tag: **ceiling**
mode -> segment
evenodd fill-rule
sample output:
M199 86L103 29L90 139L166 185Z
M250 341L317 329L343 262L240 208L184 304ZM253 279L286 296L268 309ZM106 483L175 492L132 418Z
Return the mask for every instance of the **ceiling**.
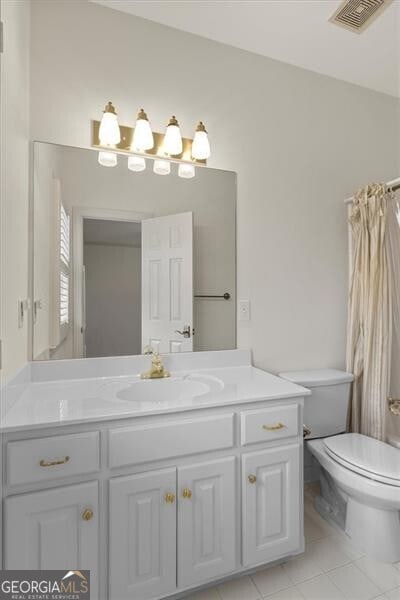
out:
M89 244L115 245L124 246L131 246L141 248L141 224L137 222L117 221L94 219L88 219L84 219L83 235L84 243Z
M396 0L361 34L352 33L327 21L340 4L340 0L187 0L183 1L167 0L90 0L96 3L220 42L269 57L323 74L395 96L400 96L400 0Z

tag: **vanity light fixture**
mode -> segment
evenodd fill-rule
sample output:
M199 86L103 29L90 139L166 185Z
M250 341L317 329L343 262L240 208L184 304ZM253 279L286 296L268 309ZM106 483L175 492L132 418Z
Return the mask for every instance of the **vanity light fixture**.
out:
M141 108L138 114L134 130L132 144L132 151L137 152L143 152L152 149L154 146L154 139L152 130L146 113L145 113L143 108Z
M146 168L146 163L144 158L140 156L129 156L128 159L128 169L135 172L139 172L145 170Z
M159 175L166 175L170 174L171 167L170 166L170 162L167 160L155 160L153 169L154 173L158 174Z
M117 154L113 152L108 152L100 151L98 155L98 161L100 165L107 167L115 167L117 164Z
M110 100L105 107L102 118L100 123L99 134L100 146L114 146L120 143L121 138L116 111Z
M178 169L178 176L182 178L189 179L195 177L195 168L193 164L187 163L180 163Z
M196 129L192 145L192 158L198 160L204 160L210 157L210 146L207 132L204 123L200 121Z
M172 156L176 156L181 154L183 149L182 138L180 130L179 124L175 116L172 116L167 126L165 135L164 140L164 150L166 154Z
M92 147L99 151L99 164L106 166L116 166L118 159L118 154L124 154L128 156L128 168L133 171L143 171L146 167L145 157L155 160L153 171L158 174L169 174L171 170L170 162L176 162L179 166L177 172L180 177L188 179L195 177L195 166L207 165L207 159L210 155L210 146L206 129L203 121L199 122L193 139L182 137L179 124L175 115L171 117L164 133L152 131L147 115L143 108L138 111L135 128L118 124L116 111L112 103L108 102L104 110L102 121L92 121Z

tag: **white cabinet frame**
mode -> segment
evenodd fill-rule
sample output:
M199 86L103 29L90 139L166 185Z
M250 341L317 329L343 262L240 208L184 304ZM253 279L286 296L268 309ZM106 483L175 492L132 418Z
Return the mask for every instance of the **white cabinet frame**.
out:
M137 483L142 480L145 498L148 480L161 489L163 484L154 473L173 473L176 489L176 499L171 508L169 523L172 531L167 535L174 545L174 523L177 540L177 568L172 570L178 586L172 590L172 578L157 596L131 596L136 600L154 600L182 598L205 585L220 583L235 575L243 574L304 551L303 523L302 420L303 398L289 398L273 401L261 401L146 417L126 418L111 421L64 426L56 429L47 428L3 434L2 447L4 470L2 497L6 504L10 498L20 499L37 492L51 503L52 493L61 494L70 486L88 485L93 481L98 487L98 511L96 529L99 537L98 550L98 592L95 600L118 600L118 595L113 597L110 592L109 572L111 555L118 557L112 523L114 515L121 515L118 536L126 546L126 532L123 531L125 509L121 498L127 497L130 487L134 497ZM258 468L266 472L259 477L267 477L276 460L278 465L286 460L290 461L291 494L298 511L291 513L291 545L280 545L278 533L276 540L268 545L268 553L261 557L258 551L254 556L242 546L242 510L243 477L246 475L242 465L258 466L249 462L255 456L263 457ZM214 449L210 446L210 438L205 438L204 449L196 448L187 454L183 451L178 455L168 457L164 455L140 463L114 464L110 461L109 431L151 427L161 421L165 426L186 420L191 423L211 418L224 424L227 416L233 438L233 446L224 444ZM7 444L16 441L33 441L45 438L90 433L100 432L100 463L98 472L72 474L59 465L52 479L26 483L10 484L7 478ZM248 411L273 408L285 407L289 405L297 405L299 429L293 437L282 439L267 437L266 441L250 443L243 447L240 443L241 417ZM200 514L209 514L219 521L223 534L213 538L209 527L199 535L193 523ZM113 489L117 489L117 480L130 482L123 493L121 487L113 499ZM10 550L6 542L3 564L10 564ZM191 488L192 499L183 498L184 488ZM218 493L223 498L224 514L218 508ZM292 447L297 456L285 455ZM187 536L191 536L192 545L189 552ZM2 526L7 527L7 509ZM154 595L161 591L154 586ZM128 453L130 441L126 439ZM174 511L177 519L175 524L173 515ZM194 506L185 503L194 501Z

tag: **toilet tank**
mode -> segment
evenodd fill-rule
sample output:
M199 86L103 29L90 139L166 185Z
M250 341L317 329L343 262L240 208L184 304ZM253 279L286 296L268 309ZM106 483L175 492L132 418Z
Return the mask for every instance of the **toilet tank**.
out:
M304 401L304 424L312 433L306 439L325 437L344 432L346 428L346 424L351 382L353 381L353 375L343 371L332 369L295 371L279 373L280 377L310 389L311 395L306 397Z

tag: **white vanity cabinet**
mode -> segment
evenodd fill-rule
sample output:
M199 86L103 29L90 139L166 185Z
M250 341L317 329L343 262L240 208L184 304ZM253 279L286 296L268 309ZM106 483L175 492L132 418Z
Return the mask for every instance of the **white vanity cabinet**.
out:
M301 503L299 503L300 471L300 449L299 444L291 444L242 455L242 526L243 548L243 566L250 566L269 562L278 556L289 555L298 549L301 529Z
M12 496L6 499L4 512L5 560L4 568L18 570L55 569L89 569L91 573L91 586L93 597L97 599L99 550L98 483L94 481L77 485L65 486L49 490Z
M110 597L114 600L143 600L160 597L179 588L184 589L222 576L235 570L236 562L236 548L235 457L228 458L170 469L147 472L125 477L116 477L110 481Z
M4 472L4 567L10 569L91 569L92 600L154 600L178 598L199 587L302 552L304 548L302 506L302 397L260 401L160 415L59 427L57 431L47 429L7 433L3 436Z
M198 464L179 467L178 475L178 587L184 588L220 577L235 570L236 562L236 522L235 457L228 457L220 460L203 462Z
M143 599L155 598L176 590L176 468L148 472L125 477L118 477L110 481L110 522L109 526L110 536L109 546L110 568L110 598L114 600Z

